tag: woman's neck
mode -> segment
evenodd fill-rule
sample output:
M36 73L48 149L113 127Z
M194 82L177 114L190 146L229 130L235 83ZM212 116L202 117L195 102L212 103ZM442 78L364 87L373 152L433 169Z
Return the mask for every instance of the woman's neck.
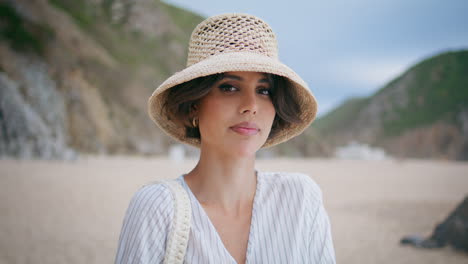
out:
M214 207L223 211L228 214L238 215L247 206L251 206L253 200L255 195L257 180L255 168L255 156L249 157L229 157L202 150L199 161L195 168L185 176L185 180L197 199L203 206Z

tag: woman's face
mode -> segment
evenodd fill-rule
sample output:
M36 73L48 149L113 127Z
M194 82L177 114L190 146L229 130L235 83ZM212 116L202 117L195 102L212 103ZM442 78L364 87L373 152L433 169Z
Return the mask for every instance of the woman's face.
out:
M208 149L228 155L241 156L254 156L256 151L259 150L266 141L270 132L275 115L275 110L270 97L270 83L268 82L266 74L255 72L226 72L223 78L214 84L208 94L200 100L196 108L196 115L199 120L199 126L201 137L201 149Z

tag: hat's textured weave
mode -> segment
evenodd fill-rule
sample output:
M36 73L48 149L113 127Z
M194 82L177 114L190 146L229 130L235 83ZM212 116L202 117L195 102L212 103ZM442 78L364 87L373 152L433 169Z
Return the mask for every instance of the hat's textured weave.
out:
M236 16L216 16L208 19L203 23L197 26L193 32L190 40L187 66L190 66L216 54L230 52L249 52L258 53L273 58L278 59L277 43L276 38L271 29L267 24L258 18L247 15L238 15Z
M232 13L210 17L199 24L192 33L189 45L187 67L181 71L177 72L162 83L153 93L148 102L148 112L153 121L166 133L178 141L199 147L200 139L186 137L186 128L170 119L164 114L163 107L170 88L176 85L201 77L219 73L234 71L249 71L269 73L285 77L289 84L285 89L295 93L297 101L301 109L299 116L302 122L297 124L293 124L288 128L284 129L268 139L262 147L269 147L285 141L303 132L315 118L317 110L317 102L304 81L291 69L279 61L276 37L267 23L253 15Z

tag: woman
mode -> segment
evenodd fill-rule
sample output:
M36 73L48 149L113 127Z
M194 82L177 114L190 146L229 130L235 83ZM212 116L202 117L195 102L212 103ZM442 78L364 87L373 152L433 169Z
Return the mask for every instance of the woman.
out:
M301 133L315 118L317 107L316 101L304 81L293 71L278 60L276 39L270 27L259 18L245 14L223 14L206 19L197 26L191 35L187 67L169 78L155 90L149 101L149 115L161 129L177 140L200 148L200 158L194 169L176 179L188 194L192 210L188 243L184 257L185 263L336 263L328 217L323 206L321 189L309 176L298 173L287 173L259 172L255 170L255 154L260 149L281 143ZM140 189L132 199L125 218L115 263L161 263L166 253L167 238L172 226L174 204L171 192L165 184L151 184Z

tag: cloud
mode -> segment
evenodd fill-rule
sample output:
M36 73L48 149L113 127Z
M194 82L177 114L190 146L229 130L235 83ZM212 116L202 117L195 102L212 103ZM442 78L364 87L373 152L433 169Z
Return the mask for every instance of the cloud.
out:
M336 107L349 97L362 96L369 96L377 90L381 88L390 81L406 71L411 64L409 59L398 59L394 58L386 59L355 58L349 59L330 61L321 65L315 70L319 71L316 76L320 76L320 80L315 79L317 88L314 92L319 103L318 117L323 116Z
M404 72L409 66L408 59L372 59L352 58L354 59L340 60L329 62L323 66L321 70L323 75L327 76L331 79L339 81L342 80L346 82L345 87L361 87L362 91L360 93L373 91L381 87Z

